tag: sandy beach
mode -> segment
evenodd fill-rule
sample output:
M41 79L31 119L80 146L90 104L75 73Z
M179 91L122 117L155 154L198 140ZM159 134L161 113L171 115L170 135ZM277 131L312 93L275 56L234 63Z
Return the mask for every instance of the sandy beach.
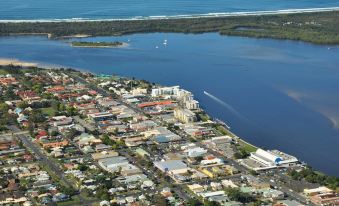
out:
M16 59L12 59L0 58L0 65L11 65L9 64L16 66L31 67L38 66L38 64L37 63L29 62L20 61Z

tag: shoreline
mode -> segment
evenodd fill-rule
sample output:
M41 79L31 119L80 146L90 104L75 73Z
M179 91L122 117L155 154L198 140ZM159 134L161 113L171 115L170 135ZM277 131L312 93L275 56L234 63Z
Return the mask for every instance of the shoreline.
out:
M171 19L175 20L184 19L205 18L228 17L253 16L273 15L286 14L292 14L313 13L339 11L339 7L323 7L319 8L311 8L291 9L269 10L253 11L249 11L241 12L243 11L225 12L208 13L200 14L193 14L171 15L146 16L142 17L122 18L93 19L87 18L79 18L57 19L26 19L28 20L22 19L16 20L6 19L0 20L0 23L47 23L70 22L98 22L121 21L133 21L156 20L166 20ZM87 36L86 34L83 35Z
M252 147L256 149L271 150L276 148L266 148L264 149L261 147L251 143L248 141L240 137L229 129L223 125L219 125L221 126L227 131L229 136L233 137L239 144ZM62 68L60 66L52 67L46 67L40 64L36 63L35 63L39 69L44 69L57 70ZM66 69L69 69L78 72L83 72L90 73L93 75L97 75L97 73L90 71L83 70L79 68L70 67ZM315 168L314 168L316 172L318 172L326 175L327 176L332 176L336 177L338 176L328 174L323 172L322 170ZM301 164L303 164L306 166L312 166L300 159L296 156ZM27 62L17 60L15 61L22 63L22 64L29 63ZM32 66L27 66L17 65L20 66L22 68L28 68ZM130 78L132 77L116 75L118 76L126 78ZM5 66L7 65L1 64L0 65L1 66ZM2 59L0 57L0 63ZM285 151L281 150L279 150L283 152ZM212 117L213 119L213 116L209 116Z
M47 67L44 65L38 63L28 62L23 61L16 59L11 59L1 58L0 56L0 66L8 66L10 65L19 66L23 68L34 67L45 67L42 69L48 69L57 70L61 68L62 67ZM231 131L231 129L229 129L222 125L230 134L232 136L238 140L240 140L246 144L247 144L258 149L259 147L243 139ZM92 73L90 74L96 75L96 73L89 71L83 70L79 68L70 68L76 71L83 72ZM12 64L12 62L14 62L17 64ZM125 78L129 78L131 77L127 77ZM123 77L125 76L120 76Z
M0 58L0 65L3 66L13 65L13 66L30 67L35 67L39 65L38 63L30 62L21 61L17 59L5 58Z
M183 17L178 18L158 17L153 19L127 20L81 21L41 22L32 22L0 23L0 36L27 35L46 35L51 39L79 38L103 36L119 36L135 34L156 33L178 33L187 34L216 33L227 36L238 36L256 38L263 38L283 40L290 40L307 42L322 45L334 45L339 44L339 7L322 10L313 9L304 11L297 10L278 12L265 12L261 16L257 13L233 14L228 16L221 14L212 14L208 17L189 18ZM245 29L247 28L256 28L254 29Z
M223 125L220 125L225 129L226 129L230 136L234 137L239 143L240 141L244 144L246 144L254 148L259 149L260 149L260 147L245 140L237 135L228 128ZM97 73L91 71L87 71L77 68L69 68L75 71L82 72L87 72L93 75L97 75ZM56 70L60 69L60 67L58 68L41 68L43 69L47 69ZM9 64L6 65L2 64L1 63L2 58L0 58L0 66L8 66ZM23 63L27 63L27 62L16 60L16 61L25 64ZM19 66L23 67L21 68L29 67L31 66L25 66L17 65ZM126 78L130 78L131 77L122 76L118 75L118 76ZM43 66L36 63L37 66L43 67ZM208 115L211 117L213 116ZM203 111L205 111L204 109Z

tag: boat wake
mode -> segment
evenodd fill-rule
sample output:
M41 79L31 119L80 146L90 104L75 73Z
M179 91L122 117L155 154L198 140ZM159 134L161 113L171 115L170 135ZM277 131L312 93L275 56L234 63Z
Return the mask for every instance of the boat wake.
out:
M230 105L224 101L213 95L205 91L204 92L205 96L206 95L224 107L233 114L240 119L245 120L247 120L247 118L246 118L237 111Z

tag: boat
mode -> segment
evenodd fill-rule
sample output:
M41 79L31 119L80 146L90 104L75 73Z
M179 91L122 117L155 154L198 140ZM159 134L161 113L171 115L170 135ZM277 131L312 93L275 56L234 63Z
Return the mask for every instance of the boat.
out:
M167 40L165 39L163 43L165 45L167 45Z
M217 118L214 118L214 121L219 124L225 127L229 130L231 127L229 126L223 121Z

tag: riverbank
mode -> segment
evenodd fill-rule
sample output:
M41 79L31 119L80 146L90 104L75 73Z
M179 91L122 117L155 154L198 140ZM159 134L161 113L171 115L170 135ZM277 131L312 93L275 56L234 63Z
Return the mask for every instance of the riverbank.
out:
M0 58L0 66L13 65L13 66L30 67L35 67L39 65L37 63L27 62L21 61L16 59L12 59Z
M6 22L0 23L0 35L12 35L25 33L26 34L48 34L52 38L57 38L82 35L80 36L118 36L137 33L168 32L179 33L194 33L217 32L222 35L241 36L260 38L286 39L309 42L316 44L339 44L339 23L337 20L339 17L339 11L311 11L307 12L295 13L258 14L230 16L224 16L192 17L147 19L137 20L87 21L40 22Z

